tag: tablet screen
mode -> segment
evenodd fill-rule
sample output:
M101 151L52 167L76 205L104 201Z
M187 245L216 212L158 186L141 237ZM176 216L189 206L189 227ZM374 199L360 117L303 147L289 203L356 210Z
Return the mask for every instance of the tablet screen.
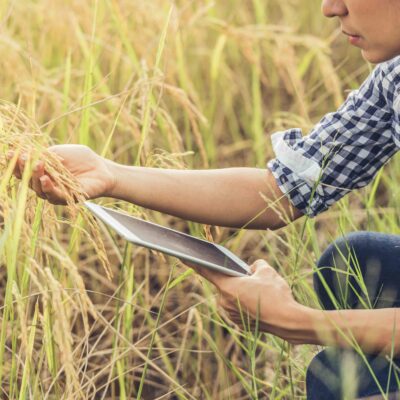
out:
M182 233L165 228L159 225L150 223L130 216L125 215L103 207L103 210L111 216L140 239L147 243L180 252L189 256L198 258L223 267L242 273L247 273L244 269L210 242L205 241L188 236Z

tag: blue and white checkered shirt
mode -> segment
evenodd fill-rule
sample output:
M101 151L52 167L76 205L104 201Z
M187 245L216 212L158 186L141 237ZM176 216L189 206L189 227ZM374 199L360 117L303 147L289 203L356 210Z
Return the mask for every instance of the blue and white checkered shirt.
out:
M351 92L344 104L335 112L326 115L312 130L309 135L303 137L301 129L293 129L273 134L271 140L276 157L267 164L283 193L287 195L293 205L303 213L312 217L322 212L352 190L363 187L369 183L380 169L400 148L400 56L378 65L358 90Z

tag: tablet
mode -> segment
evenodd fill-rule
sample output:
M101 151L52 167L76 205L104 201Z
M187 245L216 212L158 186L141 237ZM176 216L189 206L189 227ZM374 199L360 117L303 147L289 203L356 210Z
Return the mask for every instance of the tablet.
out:
M196 265L207 267L232 276L243 276L251 274L249 266L243 261L223 246L150 222L87 201L84 204L97 218L114 229L118 234L126 240L135 244L159 251L176 257L184 261L188 261Z

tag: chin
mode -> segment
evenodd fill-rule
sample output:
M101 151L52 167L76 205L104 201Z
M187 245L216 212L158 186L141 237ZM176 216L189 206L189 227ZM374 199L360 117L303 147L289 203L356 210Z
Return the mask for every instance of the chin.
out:
M373 64L378 64L389 60L395 57L400 54L400 53L385 53L377 51L374 51L362 50L362 55L365 60Z

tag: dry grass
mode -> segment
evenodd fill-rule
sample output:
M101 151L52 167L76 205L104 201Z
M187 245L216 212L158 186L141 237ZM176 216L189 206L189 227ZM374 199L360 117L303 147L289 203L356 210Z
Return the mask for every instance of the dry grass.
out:
M1 398L64 399L167 399L284 399L305 397L304 379L307 364L316 350L312 345L294 348L274 337L241 332L217 315L214 291L174 260L125 243L106 230L98 231L74 200L83 200L83 194L58 159L50 154L45 161L53 177L69 194L68 207L54 207L32 195L28 185L32 165L50 143L81 143L118 162L168 168L195 168L241 166L264 166L272 154L268 137L273 131L295 126L308 130L319 117L339 105L348 90L357 87L369 70L356 51L350 50L339 40L336 24L322 20L317 0L268 1L254 0L222 2L200 1L163 1L102 0L89 2L52 0L6 0L0 3L0 52L1 87L0 120L1 175L0 188L0 252L1 306L0 361ZM309 275L322 249L335 237L350 230L367 229L399 233L398 158L393 161L373 186L351 196L314 221L302 221L279 232L252 232L203 226L121 203L117 206L163 224L226 244L230 249L248 262L265 257L293 284L297 299L310 305L315 301ZM11 177L17 154L29 150L28 170L20 182ZM7 161L5 153L14 149L16 157Z

